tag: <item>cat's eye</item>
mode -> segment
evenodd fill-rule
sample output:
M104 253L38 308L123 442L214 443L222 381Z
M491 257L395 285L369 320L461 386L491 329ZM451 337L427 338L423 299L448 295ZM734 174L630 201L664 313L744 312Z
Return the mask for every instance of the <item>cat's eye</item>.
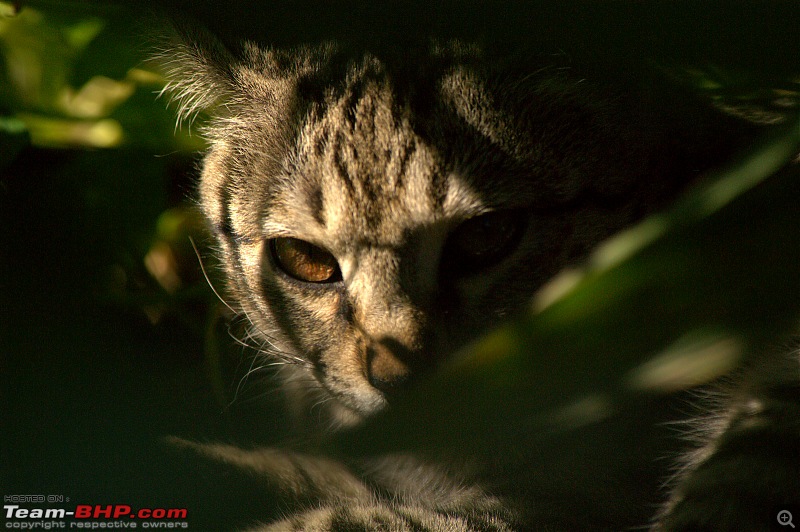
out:
M524 219L518 211L501 211L489 213L475 217L464 222L451 233L446 244L443 258L451 269L464 272L469 272L495 264L514 251L521 237Z
M341 275L337 261L330 252L303 240L287 237L282 237L271 240L271 247L274 261L284 273L298 280L311 283L324 283L335 282L341 279Z

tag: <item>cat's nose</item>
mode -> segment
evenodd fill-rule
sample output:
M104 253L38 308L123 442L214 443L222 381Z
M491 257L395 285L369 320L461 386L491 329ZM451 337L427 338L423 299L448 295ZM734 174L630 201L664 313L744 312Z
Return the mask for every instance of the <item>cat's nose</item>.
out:
M408 381L411 375L411 370L408 364L402 360L404 354L396 351L406 351L403 347L398 345L391 347L387 346L385 341L380 342L373 342L367 349L367 371L370 384L382 392L389 393Z

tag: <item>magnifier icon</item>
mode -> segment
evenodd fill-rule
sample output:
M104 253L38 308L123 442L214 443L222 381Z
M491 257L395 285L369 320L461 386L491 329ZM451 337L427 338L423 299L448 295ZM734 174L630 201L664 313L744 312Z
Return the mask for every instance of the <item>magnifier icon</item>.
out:
M793 523L793 516L791 512L787 510L781 510L777 515L777 519L778 523L782 526L789 526L794 529L795 525Z

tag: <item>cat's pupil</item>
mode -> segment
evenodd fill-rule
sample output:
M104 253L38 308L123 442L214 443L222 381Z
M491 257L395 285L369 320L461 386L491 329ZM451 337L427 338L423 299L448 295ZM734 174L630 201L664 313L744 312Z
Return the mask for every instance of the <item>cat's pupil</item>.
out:
M331 253L306 241L289 237L274 238L271 244L274 259L277 265L288 275L301 281L315 283L333 282L340 278L338 263Z
M520 216L515 212L494 212L475 217L461 224L450 236L445 254L447 259L456 267L463 270L472 270L493 264L501 260L512 252L519 240L521 229Z

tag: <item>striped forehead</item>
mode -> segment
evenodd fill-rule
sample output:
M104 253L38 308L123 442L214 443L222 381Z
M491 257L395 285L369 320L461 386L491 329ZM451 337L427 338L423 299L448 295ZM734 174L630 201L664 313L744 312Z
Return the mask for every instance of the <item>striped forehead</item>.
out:
M408 111L397 102L389 84L383 80L357 84L349 91L307 122L302 132L296 170L298 174L292 194L295 201L303 204L315 223L343 237L356 231L361 238L394 239L412 227L433 223L443 215L453 180L435 153L413 130L407 117Z

